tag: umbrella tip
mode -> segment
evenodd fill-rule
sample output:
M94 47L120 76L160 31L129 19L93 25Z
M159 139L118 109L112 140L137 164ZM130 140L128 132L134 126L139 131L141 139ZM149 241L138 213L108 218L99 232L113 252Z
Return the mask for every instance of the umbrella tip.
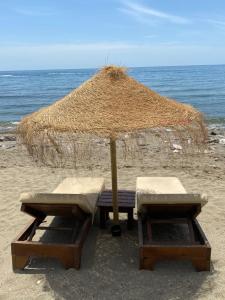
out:
M128 70L124 67L117 66L113 65L109 65L104 67L103 66L102 72L104 73L112 79L116 80L124 78L126 75L126 71Z

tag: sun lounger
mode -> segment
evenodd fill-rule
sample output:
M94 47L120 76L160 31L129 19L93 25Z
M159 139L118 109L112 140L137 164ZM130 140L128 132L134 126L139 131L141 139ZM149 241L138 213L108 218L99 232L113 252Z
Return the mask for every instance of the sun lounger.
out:
M82 178L65 178L52 193L35 193L37 194L25 193L21 194L20 200L22 203L21 210L34 218L11 244L12 258L13 269L22 269L28 264L29 258L34 256L51 257L59 259L65 268L80 268L81 254L83 244L86 238L96 210L96 206L99 196L104 189L104 178L92 178L84 177ZM32 241L37 230L52 230L66 233L71 232L71 237L70 242L62 243L54 242ZM72 220L73 225L65 227L41 226L47 216L56 216L65 217L69 220Z
M177 177L138 177L136 187L136 199L138 214L139 249L140 269L146 269L153 270L156 262L162 260L178 259L183 260L191 260L197 271L206 271L210 270L210 264L211 248L208 241L195 217L201 212L201 208L207 203L206 196L198 194L188 194ZM162 233L163 229L168 231L169 227L172 228L172 233L169 238ZM178 228L181 232L177 233ZM177 234L177 237L172 236ZM158 237L163 235L163 238Z

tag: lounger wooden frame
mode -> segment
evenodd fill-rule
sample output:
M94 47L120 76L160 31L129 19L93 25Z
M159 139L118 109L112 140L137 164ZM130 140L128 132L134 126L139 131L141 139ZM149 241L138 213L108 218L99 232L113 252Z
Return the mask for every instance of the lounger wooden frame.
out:
M69 204L36 204L28 203L22 205L20 210L34 217L35 218L31 221L11 244L12 262L13 269L23 269L28 263L30 257L35 256L56 258L61 261L65 268L73 268L80 269L82 248L92 223L92 215L84 213L77 205ZM58 243L46 243L38 241L32 241L35 234L36 230L72 230L72 238L71 243L66 244ZM68 227L51 227L53 226L45 227L40 225L47 216L58 216L75 218L77 221L75 226L70 228Z
M190 260L197 271L210 271L210 266L211 248L207 239L196 218L196 216L201 212L201 204L153 204L149 205L145 205L144 208L145 213L138 213L139 255L139 268L142 269L154 270L154 266L157 261L174 259L177 260ZM189 231L189 242L185 241L173 242L155 242L152 235L152 224L156 223L160 224L165 223L176 224L183 223L187 224Z

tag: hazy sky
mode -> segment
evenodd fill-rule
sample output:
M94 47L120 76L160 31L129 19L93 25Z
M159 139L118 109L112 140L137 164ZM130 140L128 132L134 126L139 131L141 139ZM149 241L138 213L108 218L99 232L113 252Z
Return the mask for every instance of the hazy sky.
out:
M141 1L137 0L51 0L9 0L0 2L0 70L32 69L100 67L106 64L115 64L131 66L179 65L202 64L225 64L225 0L145 0Z

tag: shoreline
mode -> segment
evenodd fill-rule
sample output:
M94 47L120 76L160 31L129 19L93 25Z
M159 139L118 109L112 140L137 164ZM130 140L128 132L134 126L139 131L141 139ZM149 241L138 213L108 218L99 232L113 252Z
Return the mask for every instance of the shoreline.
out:
M225 124L206 124L206 126L208 130L208 131L217 130L218 130L225 133ZM0 126L0 135L3 134L12 133L16 134L16 130L17 126L3 127Z
M12 134L16 134L16 130L17 126L19 123L19 121L12 121L14 122L8 121L4 122L0 121L0 135L8 134L8 133ZM219 134L220 131L220 134L224 134L225 136L225 123L215 123L205 122L206 126L209 132L210 131L216 130ZM3 125L4 123L4 127ZM224 119L225 121L225 118Z

